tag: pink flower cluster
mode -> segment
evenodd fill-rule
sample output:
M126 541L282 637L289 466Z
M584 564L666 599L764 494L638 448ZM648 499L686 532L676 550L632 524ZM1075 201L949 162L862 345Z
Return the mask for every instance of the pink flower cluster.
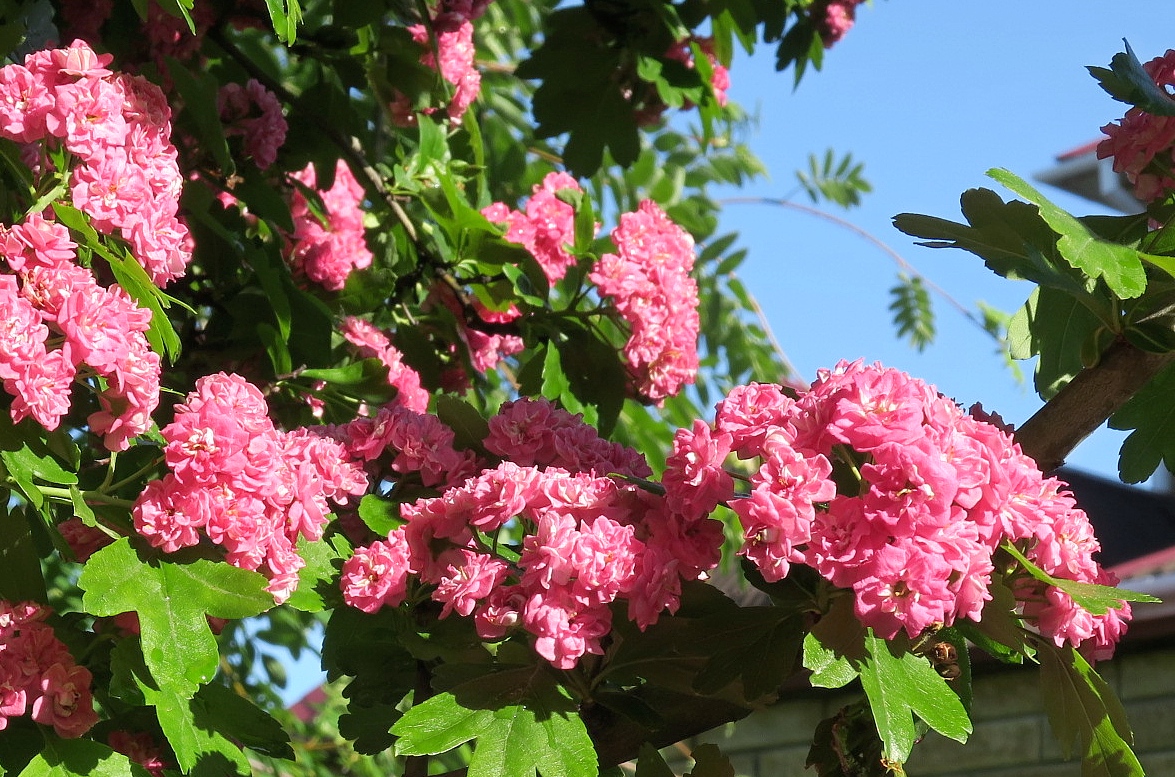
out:
M347 341L354 346L361 358L378 358L388 369L388 383L397 388L396 404L418 413L425 413L429 403L430 395L421 385L420 376L415 370L403 363L401 352L394 347L386 334L367 321L353 316L346 316L339 329Z
M1113 171L1125 174L1134 187L1135 197L1144 202L1150 202L1175 190L1175 172L1171 171L1175 163L1175 117L1153 115L1135 107L1128 110L1123 119L1100 128L1107 137L1097 145L1096 155L1100 159L1113 157ZM1156 84L1165 89L1175 85L1175 50L1168 50L1165 54L1144 64L1144 69Z
M400 479L416 474L423 485L429 487L459 483L479 469L473 453L456 450L454 432L434 415L418 412L397 402L383 407L371 418L359 418L339 427L319 427L322 433L338 441L343 447L349 460L363 464L368 468L373 482L385 479ZM390 476L389 469L399 476Z
M227 137L243 136L245 154L252 158L259 169L268 168L276 159L278 150L284 142L287 134L288 126L282 112L282 105L276 96L255 79L250 79L245 86L235 83L228 83L221 87L217 99L218 109Z
M420 59L421 63L438 71L443 79L453 87L453 94L447 109L448 116L454 122L459 121L478 95L480 88L480 74L474 65L476 50L473 39L473 20L483 13L489 1L458 0L454 2L443 2L427 26L422 24L411 25L408 29L415 43L423 49ZM411 126L415 121L412 106L406 96L398 94L390 109L396 122L403 126ZM436 109L426 108L422 112L430 115ZM434 52L432 39L435 35L436 44Z
M90 270L77 264L77 248L67 228L34 212L11 228L0 227L0 254L12 274L0 274L0 375L6 391L15 398L9 410L15 422L30 416L47 429L54 430L70 407L73 382L99 376L106 384L98 393L100 409L89 416L90 431L103 437L108 450L126 450L130 439L147 430L159 397L160 361L143 335L151 325L151 311L141 308L117 285L106 288L98 284Z
M652 472L644 458L632 448L602 439L594 428L584 422L582 416L572 414L545 400L524 397L501 405L497 414L488 421L489 434L482 443L489 452L522 466L551 466L571 472L585 472L599 477L614 473L637 478L648 478Z
M661 498L606 474L648 476L648 466L636 452L603 441L583 421L540 400L525 399L506 404L490 422L485 448L508 459L444 490L441 495L401 506L406 524L370 546L359 550L345 563L340 583L346 603L368 612L403 603L411 588L423 586L443 606L441 613L472 617L481 638L494 641L519 628L532 637L537 652L558 668L573 668L585 654L602 654L601 639L611 630L612 602L627 601L628 615L643 629L678 606L681 580L697 579L718 563L723 525L702 516L680 514ZM509 560L491 552L492 538L512 543L519 554Z
M507 225L506 239L523 246L534 256L551 285L563 278L569 268L576 263L576 257L566 249L575 243L575 207L559 197L560 192L583 193L582 189L574 178L566 173L553 172L546 175L541 183L534 186L524 211L511 210L505 203L498 202L484 208L482 212L490 222Z
M691 43L696 43L705 55L711 69L710 84L715 100L720 107L725 107L728 103L727 93L731 85L729 70L717 58L715 51L713 38L686 38L674 45L666 54L666 58L680 62L691 69L696 68Z
M83 41L75 41L69 48L36 52L27 56L23 66L15 64L0 68L0 136L22 143L59 143L74 156L73 170L49 171L68 178L72 204L90 217L91 226L103 234L121 236L158 286L183 275L191 258L190 235L178 216L179 198L183 183L174 146L170 142L170 109L160 89L143 78L110 71L111 56L97 54ZM33 149L39 157L38 168L48 169L49 157Z
M814 5L811 11L812 18L826 48L830 48L843 38L855 23L855 15L857 8L864 0L827 0L827 2L819 2Z
M338 160L336 167L334 182L330 189L318 191L326 217L326 224L316 216L302 192L295 187L292 194L291 213L295 229L286 248L286 257L295 271L331 291L341 290L351 272L371 266L373 255L366 245L361 204L365 196L363 188L343 161ZM316 185L316 171L312 163L291 177L313 190Z
M911 637L963 617L978 621L990 594L994 556L1003 542L1014 541L1034 563L1056 578L1101 584L1109 579L1091 556L1098 548L1087 519L1055 479L1046 479L1004 431L965 413L926 384L896 370L855 362L821 372L812 387L793 401L775 386L754 384L734 389L719 405L712 430L694 428L698 489L707 492L706 504L729 489L720 468L728 453L759 462L746 497L730 501L743 526L745 539L741 552L771 581L782 579L795 562L811 566L836 585L853 591L859 620L887 639L904 629ZM1079 608L1059 588L1041 585L1026 574L1012 583L1023 599L1023 615L1059 644L1089 642L1096 655L1111 651L1129 616L1128 606L1097 617ZM857 481L838 490L832 477L835 464Z
M610 233L619 253L602 255L589 274L602 296L611 297L618 312L632 330L624 349L629 371L638 394L652 401L660 401L679 392L683 386L694 381L698 369L697 342L699 326L697 285L690 275L694 262L693 238L673 222L654 202L645 199L636 212L621 214L619 225Z
M59 737L79 738L98 721L91 693L92 676L86 668L77 665L66 647L56 636L52 628L42 621L50 614L47 608L32 602L11 603L0 599L0 729L6 728L10 719L31 712L31 718L42 725L51 726Z
M285 433L274 428L262 393L241 377L220 373L201 378L183 403L177 406L174 421L162 430L165 460L171 472L161 480L150 482L132 509L135 529L153 545L169 552L199 544L204 536L225 549L227 562L241 568L262 571L271 579L268 589L280 603L297 587L297 573L305 564L295 551L298 538L318 541L329 518L329 502L345 503L350 495L363 494L368 483L362 470L348 462L340 444L303 429Z

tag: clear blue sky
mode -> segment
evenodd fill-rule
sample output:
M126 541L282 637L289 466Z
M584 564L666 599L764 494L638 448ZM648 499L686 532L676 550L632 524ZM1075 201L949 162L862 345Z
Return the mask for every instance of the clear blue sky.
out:
M794 170L806 167L808 154L831 148L865 162L865 174L875 189L856 210L835 212L881 239L962 304L974 309L978 299L1010 312L1021 306L1032 287L996 277L974 256L960 251L923 248L891 226L892 215L911 211L959 220L958 196L967 188L986 186L1012 197L983 174L991 167L1006 167L1026 179L1052 164L1055 155L1100 137L1100 127L1121 116L1127 107L1110 99L1086 72L1085 65L1106 66L1126 38L1143 62L1175 46L1175 4L1168 0L1044 3L1004 0L973 2L933 0L880 0L859 9L856 27L827 55L822 72L809 72L794 93L792 73L775 73L769 48L734 62L732 97L760 120L749 142L772 173L739 194L781 198L795 189ZM897 269L892 259L851 232L800 213L763 205L729 205L722 216L725 229L740 232L750 255L740 274L768 311L769 321L789 357L805 378L842 358L878 360L925 379L966 405L978 401L1019 425L1041 405L1031 387L1031 363L1024 366L1027 384L1017 385L989 339L940 298L935 299L939 336L922 355L896 339L888 304ZM1120 434L1103 428L1074 452L1070 464L1114 478ZM1041 184L1050 199L1080 215L1104 209ZM803 192L793 201L811 205Z

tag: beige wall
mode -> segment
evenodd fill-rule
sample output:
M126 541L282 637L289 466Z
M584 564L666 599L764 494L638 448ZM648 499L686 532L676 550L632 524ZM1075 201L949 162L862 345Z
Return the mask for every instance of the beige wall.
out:
M916 747L906 769L910 777L1081 777L1079 760L1064 761L1040 704L1038 672L1014 667L976 666L974 718L975 730L968 745L963 746L932 733ZM805 691L763 712L690 741L691 746L704 742L717 743L730 757L740 777L813 777L814 771L804 769L809 739L817 723L857 697L851 694ZM1137 755L1150 777L1175 777L1175 638L1121 653L1114 661L1099 664L1098 669L1121 696L1135 733ZM670 761L678 773L687 770Z

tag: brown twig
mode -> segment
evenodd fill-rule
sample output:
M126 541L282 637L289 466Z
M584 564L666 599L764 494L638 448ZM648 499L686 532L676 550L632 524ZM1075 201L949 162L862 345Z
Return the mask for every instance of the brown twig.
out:
M1175 358L1175 353L1157 354L1142 351L1124 340L1118 340L1105 351L1096 365L1083 370L1030 418L1014 434L1024 453L1035 459L1042 471L1049 472L1062 465L1065 459L1076 446L1103 423L1148 381Z

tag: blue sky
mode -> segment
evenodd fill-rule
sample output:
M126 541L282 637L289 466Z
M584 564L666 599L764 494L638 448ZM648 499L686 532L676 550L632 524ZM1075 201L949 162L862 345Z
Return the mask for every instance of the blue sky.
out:
M987 187L1012 197L984 174L991 167L1005 167L1026 179L1051 165L1055 155L1100 137L1100 127L1120 117L1127 107L1110 99L1084 69L1086 65L1106 66L1126 38L1143 62L1175 46L1175 5L1168 0L1042 3L1019 0L880 0L859 9L856 26L826 57L822 72L809 72L795 92L791 73L775 73L769 47L735 61L731 96L759 121L748 141L772 175L730 196L784 197L796 189L795 170L806 167L808 154L832 148L863 162L874 191L853 211L832 210L886 243L962 304L975 310L977 299L1011 313L1022 304L1032 287L995 277L970 253L922 248L890 225L894 214L913 211L960 221L958 197L966 188ZM988 337L940 298L935 299L939 333L936 342L920 354L896 338L888 305L898 269L891 258L852 232L804 214L766 205L730 204L722 216L724 229L740 232L750 255L739 274L760 300L790 360L806 378L842 358L877 360L923 378L966 405L978 401L1019 425L1041 405L1031 387L1031 364L1024 366L1027 383L1018 386ZM1069 463L1114 478L1121 434L1103 428L1074 452ZM1100 206L1040 184L1049 198L1079 215L1102 211ZM812 204L802 192L792 201Z

